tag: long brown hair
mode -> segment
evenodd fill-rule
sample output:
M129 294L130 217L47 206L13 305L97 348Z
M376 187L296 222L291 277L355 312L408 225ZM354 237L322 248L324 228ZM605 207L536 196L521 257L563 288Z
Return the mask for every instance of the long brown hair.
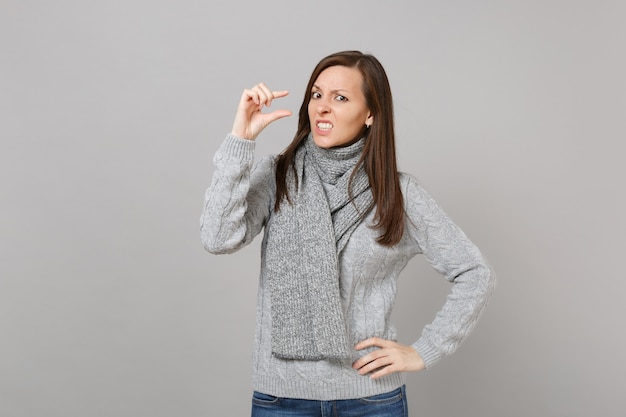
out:
M308 136L311 131L308 109L314 83L322 71L332 66L342 66L358 69L363 77L362 90L368 107L373 117L373 122L369 129L365 130L365 146L357 167L363 165L371 186L375 209L374 228L382 230L382 234L378 237L377 242L385 246L391 246L399 242L402 237L404 228L404 204L399 182L396 158L393 107L391 90L385 70L374 56L357 51L342 51L330 55L322 59L314 69L308 83L300 110L297 131L291 143L276 159L276 198L273 210L278 211L283 200L291 202L286 182L288 169L293 169L295 175L295 154L298 148ZM296 174L294 177L296 190L298 186Z

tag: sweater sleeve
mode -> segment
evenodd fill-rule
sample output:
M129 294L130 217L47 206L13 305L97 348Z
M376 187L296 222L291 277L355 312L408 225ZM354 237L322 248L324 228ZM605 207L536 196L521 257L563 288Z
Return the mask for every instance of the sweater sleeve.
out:
M231 253L250 243L262 229L269 215L274 193L273 159L269 157L263 159L254 165L255 142L228 135L216 153L213 160L215 168L210 185L205 193L204 207L200 221L200 228L202 244L207 251L216 254Z
M416 240L428 262L453 285L445 303L432 322L424 327L421 336L413 345L424 361L427 369L443 357L453 353L475 326L494 289L495 283L495 276L491 268L476 246L471 242L463 232L444 212L435 201L415 180L410 178L405 191L407 212L411 226L409 227L412 238Z

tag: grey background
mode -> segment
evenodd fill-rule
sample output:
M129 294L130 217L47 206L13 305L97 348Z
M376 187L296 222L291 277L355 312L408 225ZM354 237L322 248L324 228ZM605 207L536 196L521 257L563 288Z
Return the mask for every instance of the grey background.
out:
M625 213L623 152L626 129L626 7L624 1L364 1L265 1L225 2L190 0L29 1L1 0L0 5L0 416L249 416L250 372L259 241L235 254L219 257L202 251L197 224L212 170L211 157L230 128L241 90L261 81L292 94L274 105L297 111L309 73L320 58L341 49L358 49L375 54L386 67L394 93L401 169L415 175L488 257L500 277L495 295L477 329L457 353L426 372L408 375L410 409L413 416L623 416L626 363L624 359L624 259ZM395 319L403 342L412 343L441 304L449 287L422 259L415 259L403 273ZM257 155L280 151L291 139L297 122L294 117L273 124L259 139Z

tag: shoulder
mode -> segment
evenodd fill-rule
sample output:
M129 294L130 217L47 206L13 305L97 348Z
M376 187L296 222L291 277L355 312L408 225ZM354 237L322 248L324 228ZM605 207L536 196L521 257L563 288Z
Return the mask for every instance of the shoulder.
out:
M409 174L400 172L400 184L404 199L405 212L409 218L414 222L420 223L426 221L426 222L439 221L447 219L447 215L428 190L413 176Z
M432 196L429 193L419 181L413 175L403 172L399 172L399 177L400 185L403 195L406 200L422 199L433 200Z

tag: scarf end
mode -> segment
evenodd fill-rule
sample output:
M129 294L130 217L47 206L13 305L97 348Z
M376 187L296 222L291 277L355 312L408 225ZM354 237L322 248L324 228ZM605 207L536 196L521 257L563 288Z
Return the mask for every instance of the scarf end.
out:
M321 361L325 360L330 361L352 361L354 355L350 351L325 353L313 352L283 352L272 350L272 355L277 358L282 360L305 361Z

